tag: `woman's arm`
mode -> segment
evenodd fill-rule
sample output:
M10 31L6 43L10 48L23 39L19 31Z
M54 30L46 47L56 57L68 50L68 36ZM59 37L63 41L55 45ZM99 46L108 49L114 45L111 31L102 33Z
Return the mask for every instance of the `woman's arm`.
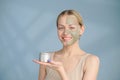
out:
M97 76L99 69L99 65L100 61L98 57L93 55L92 55L88 56L88 57L85 64L84 71L85 71L84 74L83 80L97 80Z
M33 60L34 62L40 64L41 65L39 75L39 79L37 80L44 80L46 75L45 67L47 66L50 67L50 68L55 70L58 71L58 72L60 75L62 79L63 80L68 80L68 78L63 66L61 62L50 61L46 63L47 62L42 62L38 60Z
M46 68L45 70L46 66L44 65L40 65L39 70L38 80L44 80L46 75Z

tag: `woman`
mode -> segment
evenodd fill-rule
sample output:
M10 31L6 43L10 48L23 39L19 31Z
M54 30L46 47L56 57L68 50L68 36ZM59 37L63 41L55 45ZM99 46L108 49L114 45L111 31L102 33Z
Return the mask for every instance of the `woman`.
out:
M80 48L79 45L79 40L84 31L84 27L83 23L82 18L79 14L79 13L74 10L65 10L59 14L57 20L57 28L58 36L63 45L63 48L60 50L52 53L52 58L48 63L37 61L39 60L32 60L35 62L41 65L40 67L39 76L39 80L96 80L99 68L99 58L93 54L87 53Z

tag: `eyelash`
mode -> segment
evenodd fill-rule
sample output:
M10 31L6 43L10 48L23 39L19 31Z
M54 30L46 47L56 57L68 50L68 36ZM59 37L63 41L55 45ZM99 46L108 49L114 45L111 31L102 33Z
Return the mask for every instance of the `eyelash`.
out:
M74 30L76 28L72 26L69 26L70 31L71 30ZM58 30L63 30L65 28L63 27L58 27Z
M58 30L65 29L62 27L58 27Z
M68 27L71 29L75 29L75 27Z

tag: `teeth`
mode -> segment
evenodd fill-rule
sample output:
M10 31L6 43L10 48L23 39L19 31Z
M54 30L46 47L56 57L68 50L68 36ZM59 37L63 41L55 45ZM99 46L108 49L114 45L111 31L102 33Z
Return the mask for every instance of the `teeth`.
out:
M62 38L65 40L70 40L72 38Z
M71 39L69 38L63 38L66 39Z

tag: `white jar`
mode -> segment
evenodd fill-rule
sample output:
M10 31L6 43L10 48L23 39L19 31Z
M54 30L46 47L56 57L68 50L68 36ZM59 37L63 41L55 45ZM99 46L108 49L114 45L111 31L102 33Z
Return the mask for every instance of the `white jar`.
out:
M51 55L50 53L42 53L44 52L40 53L39 60L42 62L48 62L49 59L50 61Z

